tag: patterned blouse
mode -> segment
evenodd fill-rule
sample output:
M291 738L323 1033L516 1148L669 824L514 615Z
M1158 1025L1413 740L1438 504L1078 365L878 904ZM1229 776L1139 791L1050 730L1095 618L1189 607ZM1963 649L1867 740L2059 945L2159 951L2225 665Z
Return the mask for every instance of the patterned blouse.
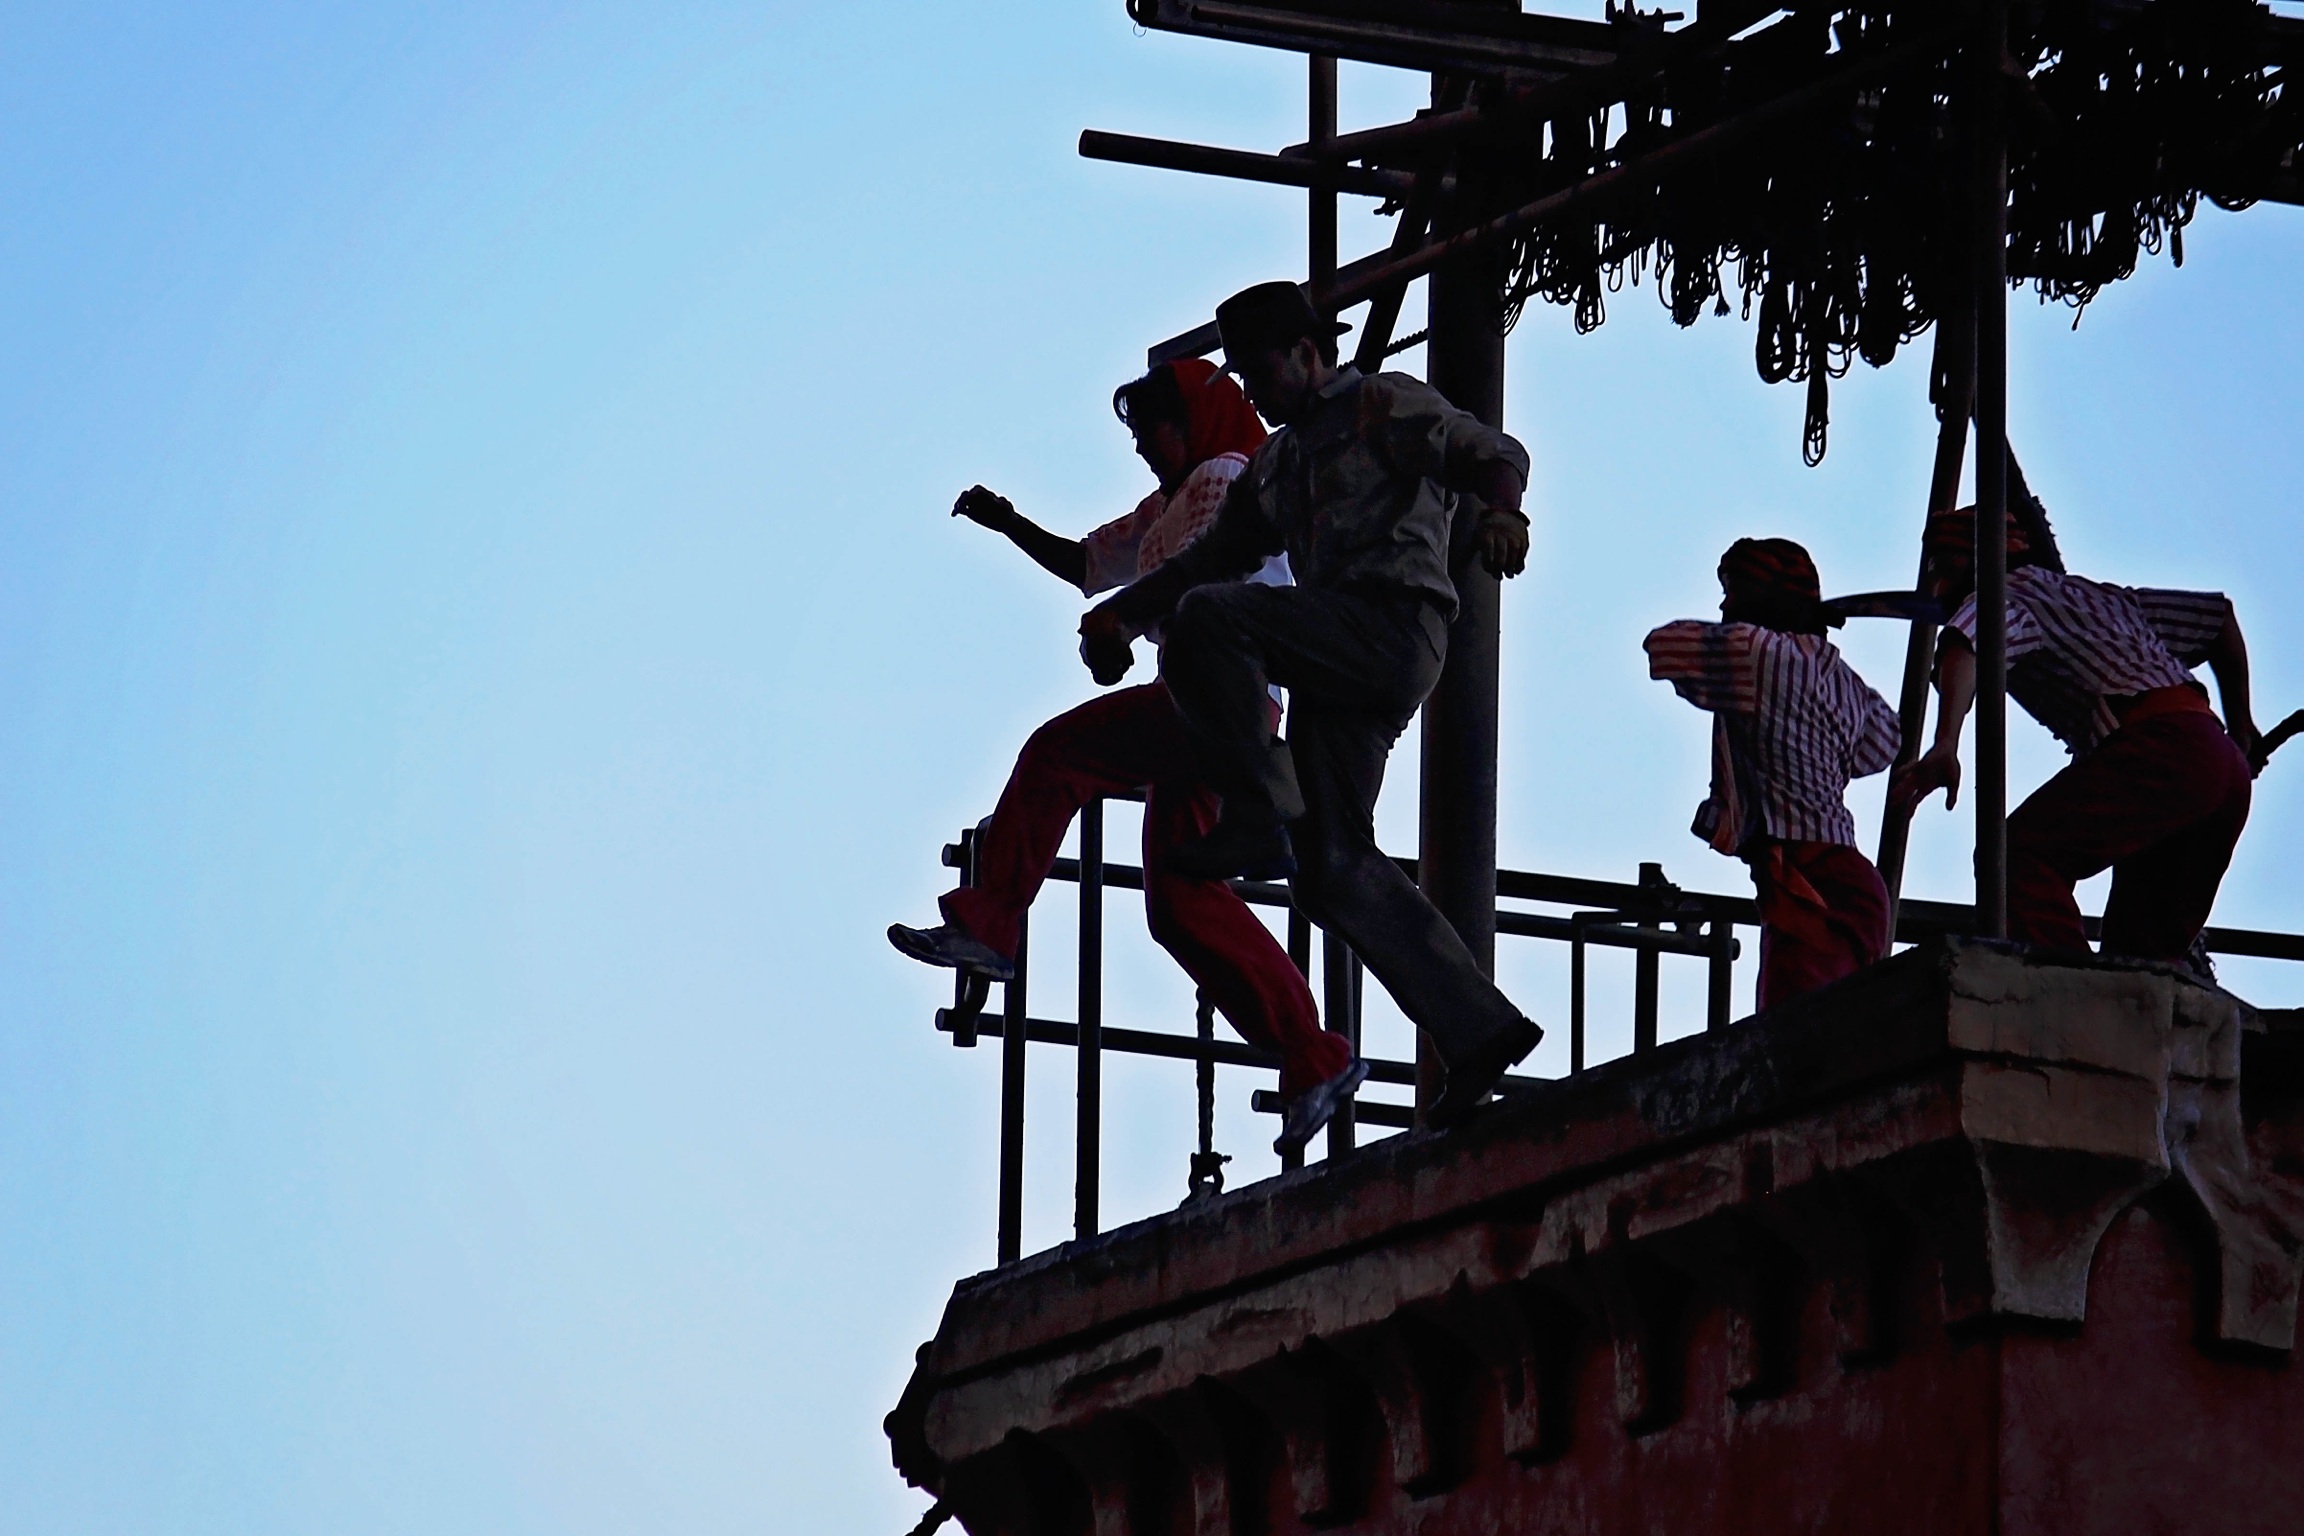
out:
M1213 524L1231 485L1247 467L1247 456L1226 452L1196 466L1172 495L1156 490L1144 498L1133 511L1088 533L1083 540L1086 559L1081 591L1089 598L1145 577L1198 540ZM1285 555L1271 559L1249 579L1271 585L1289 585L1291 576Z

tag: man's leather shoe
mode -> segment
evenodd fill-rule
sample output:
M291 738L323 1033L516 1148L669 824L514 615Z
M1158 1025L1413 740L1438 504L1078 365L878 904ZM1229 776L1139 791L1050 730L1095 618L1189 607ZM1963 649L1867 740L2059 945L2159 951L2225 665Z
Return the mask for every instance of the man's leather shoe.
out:
M1014 962L949 923L921 930L901 924L891 924L886 933L892 945L906 956L933 965L962 971L1001 983L1014 979Z
M1303 1091L1288 1102L1280 1135L1273 1144L1275 1152L1284 1157L1301 1150L1353 1096L1370 1073L1367 1061L1356 1058L1335 1077Z
M1542 1029L1530 1020L1523 1018L1476 1045L1462 1057L1448 1062L1445 1089L1427 1112L1427 1124L1445 1130L1463 1122L1493 1089L1510 1068L1529 1054L1542 1039Z
M1220 817L1216 826L1206 835L1175 848L1168 861L1168 870L1185 878L1205 880L1283 880L1296 874L1297 864L1286 827L1278 823L1242 825Z

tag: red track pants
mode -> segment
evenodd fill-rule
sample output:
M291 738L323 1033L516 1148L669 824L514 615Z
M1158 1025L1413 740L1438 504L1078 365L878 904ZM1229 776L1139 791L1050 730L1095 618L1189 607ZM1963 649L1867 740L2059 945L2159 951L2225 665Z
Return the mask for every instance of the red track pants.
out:
M2203 701L2175 712L2132 717L2094 750L2051 778L2015 811L2008 822L2008 874L2011 936L2045 948L2083 954L2089 951L2073 886L2110 866L2114 877L2101 931L2105 953L2161 960L2180 959L2204 926L2250 807L2253 778L2247 759Z
M1763 923L1757 1005L1760 1010L1822 987L1884 957L1889 947L1887 893L1875 866L1853 847L1810 841L1772 841L1750 859Z
M1169 851L1213 827L1220 800L1204 783L1183 724L1164 685L1155 683L1110 692L1047 722L1029 738L977 847L977 884L952 890L939 901L946 919L1005 955L1014 955L1021 917L1037 896L1074 814L1095 796L1146 787L1143 861L1149 930L1245 1039L1282 1056L1281 1091L1291 1094L1333 1077L1351 1061L1349 1041L1320 1027L1316 1004L1304 979L1266 926L1226 884L1177 877L1165 870Z

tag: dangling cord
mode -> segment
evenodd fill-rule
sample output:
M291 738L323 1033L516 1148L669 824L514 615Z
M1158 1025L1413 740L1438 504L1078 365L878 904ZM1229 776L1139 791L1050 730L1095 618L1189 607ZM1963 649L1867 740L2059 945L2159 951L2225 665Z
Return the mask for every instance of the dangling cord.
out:
M1196 1033L1201 1050L1196 1062L1196 1079L1199 1150L1190 1157L1187 1203L1223 1192L1223 1165L1231 1159L1214 1151L1213 1138L1215 1064L1210 1053L1214 1042L1214 1004L1204 990L1197 994Z

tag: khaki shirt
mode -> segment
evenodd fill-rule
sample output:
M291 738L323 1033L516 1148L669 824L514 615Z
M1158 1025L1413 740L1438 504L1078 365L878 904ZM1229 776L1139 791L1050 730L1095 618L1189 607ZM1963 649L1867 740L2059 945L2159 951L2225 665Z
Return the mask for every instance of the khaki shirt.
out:
M1366 377L1348 366L1316 397L1302 418L1270 436L1234 484L1210 532L1154 575L1113 599L1108 607L1134 624L1157 620L1192 586L1240 578L1273 553L1286 552L1298 583L1304 587L1419 594L1452 619L1457 607L1451 556L1459 493L1483 484L1495 463L1509 464L1525 484L1530 462L1520 443L1455 407L1424 381L1390 371Z

